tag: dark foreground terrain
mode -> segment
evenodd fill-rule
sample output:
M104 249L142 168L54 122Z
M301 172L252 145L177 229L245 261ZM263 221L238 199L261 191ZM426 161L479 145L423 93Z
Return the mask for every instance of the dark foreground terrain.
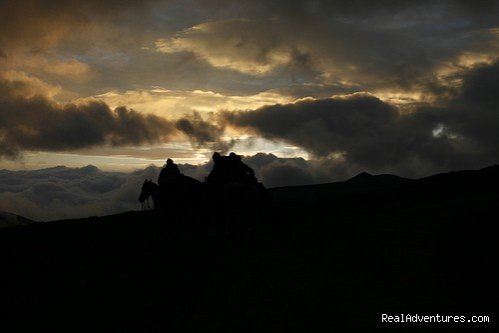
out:
M56 328L71 332L284 332L352 331L356 327L367 333L375 328L388 329L396 327L413 332L433 328L443 331L459 328L480 332L497 328L499 300L496 290L498 281L497 264L498 245L499 165L476 171L465 171L440 175L413 181L392 176L373 176L362 174L346 182L321 185L272 189L273 200L267 206L227 205L221 204L217 207L197 207L166 216L148 212L128 212L110 216L32 224L0 229L2 326L15 325L1 332L16 332L29 327L32 332ZM492 324L381 324L382 313L393 315L404 313L427 315L488 315Z

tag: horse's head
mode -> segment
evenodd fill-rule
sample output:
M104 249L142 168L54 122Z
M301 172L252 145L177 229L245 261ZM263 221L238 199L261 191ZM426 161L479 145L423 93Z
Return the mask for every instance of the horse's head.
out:
M140 195L139 196L138 200L142 203L150 196L151 196L154 190L154 189L157 185L152 182L152 180L145 180L142 186Z

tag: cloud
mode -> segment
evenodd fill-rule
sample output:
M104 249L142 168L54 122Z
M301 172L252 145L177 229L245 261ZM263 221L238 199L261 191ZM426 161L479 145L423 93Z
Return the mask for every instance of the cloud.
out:
M438 113L447 135L453 135L458 137L474 151L475 158L481 161L489 159L494 160L499 153L499 134L497 130L499 123L499 87L496 82L499 82L499 60L493 63L477 65L474 69L462 73L459 79L462 83L461 87L456 93L443 103L441 107L435 107L434 113Z
M211 143L219 142L222 135L225 129L207 121L203 120L199 113L193 113L192 115L184 117L176 121L175 126L180 130L186 134L191 141L194 146L201 147Z
M0 92L3 100L12 99L28 99L35 98L37 95L47 99L52 99L60 92L61 88L47 83L38 78L19 71L10 70L8 71L0 72Z
M236 109L253 109L264 105L288 102L293 101L294 98L286 96L283 93L271 91L262 92L257 94L243 95L231 95L213 91L193 90L173 90L156 87L152 89L129 90L124 92L118 91L112 91L96 96L96 98L103 101L109 105L114 107L124 105L141 111L171 118L177 118L197 112L203 114L225 109L231 110Z
M276 187L281 186L306 185L314 183L313 177L307 168L305 167L298 166L297 163L287 162L278 162L267 166L260 171L262 175L262 179L264 179L266 184L269 184Z
M231 69L252 75L266 74L276 67L287 64L299 56L299 51L294 49L292 45L286 45L287 36L283 36L281 30L276 30L277 26L271 21L252 21L244 19L233 19L227 21L203 23L188 29L169 39L159 39L156 43L157 50L166 53L171 53L185 51L194 53L215 67Z
M351 19L361 19L365 22L384 20L385 24L404 20L408 24L414 24L414 21L435 20L443 18L449 19L459 17L468 22L481 26L496 24L495 13L499 6L495 0L485 0L477 3L464 0L423 0L416 2L409 0L400 0L395 2L390 0L380 0L375 2L368 0L337 0L333 1L327 0L306 1L296 0L241 0L235 4L229 0L196 0L196 6L208 11L212 15L222 12L226 15L228 11L232 16L257 17L266 16L278 18L294 18L299 19L328 17L335 19L339 17ZM425 15L432 12L431 16Z
M22 77L15 79L10 79L3 77L0 81L0 137L3 149L0 153L11 157L22 150L43 150L58 151L68 149L75 149L107 144L115 146L136 145L166 140L174 133L175 129L171 122L153 115L143 115L135 111L122 107L112 110L104 103L97 101L91 101L79 104L60 104L50 99L50 89L43 89L39 80ZM9 151L4 147L10 147Z
M21 3L13 0L1 1L0 8L0 19L4 28L0 34L0 49L12 50L18 48L44 49L53 46L63 39L76 38L78 33L88 33L97 25L105 23L111 18L116 19L123 15L135 12L142 13L149 7L149 1L117 1L113 0L104 2L92 0L83 2L77 2L66 0L59 0L48 2L41 0L29 0Z
M375 93L380 89L422 89L423 82L434 80L439 68L450 66L466 51L480 56L487 55L498 41L491 29L496 27L497 4L488 1L475 5L460 1L421 1L415 4L409 1L372 3L368 1L242 1L237 3L224 1L192 1L158 2L116 1L75 3L59 0L48 6L42 0L30 0L21 4L13 1L2 2L1 20L6 28L0 34L0 49L8 60L0 61L0 67L28 72L48 82L63 85L65 100L112 91L148 90L152 86L162 86L168 89L191 90L201 89L243 95L254 94L271 89L287 89L290 85L319 84L357 87L346 92L367 91ZM299 97L316 96L315 92L303 91Z
M473 69L461 71L459 79L461 86L450 95L446 93L432 104L424 103L415 104L405 110L384 102L372 95L360 93L323 99L307 99L294 103L281 105L265 106L252 111L240 112L223 112L222 117L228 124L245 129L269 139L284 140L294 145L301 147L321 158L334 158L346 165L347 169L358 169L376 173L386 172L415 177L452 169L473 168L498 163L499 139L496 128L499 124L499 110L497 81L499 80L499 61L491 64L476 65Z
M14 70L26 72L52 83L62 84L67 95L78 96L84 89L95 91L97 82L102 81L109 85L110 80L101 76L108 73L98 67L99 59L107 59L107 66L118 62L116 58L141 47L141 41L147 34L146 23L151 24L151 5L155 0L137 1L133 0L117 1L113 0L104 2L92 0L81 2L65 0L56 0L49 3L42 0L28 0L23 2L7 0L0 3L0 19L2 26L0 33L0 70Z
M74 82L87 82L96 76L95 71L87 64L74 58L65 60L48 57L44 55L30 55L18 54L14 57L6 58L2 66L11 70L18 70L41 73L50 75L59 79L65 79Z
M229 91L244 95L274 88L285 88L291 84L320 83L362 86L358 90L374 92L380 88L419 88L420 82L434 79L435 70L445 64L450 64L466 51L485 55L498 43L490 29L496 27L497 5L494 1L482 1L479 5L462 1L377 2L361 1L219 1L176 1L172 3L157 1L89 1L77 3L66 0L53 1L49 6L42 0L30 0L25 2L3 1L0 8L0 19L4 28L0 34L0 69L12 69L28 72L48 82L62 84L66 94L79 97L117 90L147 89L152 86L163 86L171 89ZM155 47L167 53L153 52Z
M10 71L0 76L0 156L14 158L25 150L59 151L74 150L99 146L137 146L147 144L168 142L182 134L196 147L218 147L229 144L222 139L224 128L202 118L198 112L172 120L149 114L144 114L125 107L117 107L113 110L104 102L96 100L80 100L76 103L61 104L52 99L59 89L47 84L37 78L18 72Z
M284 139L293 144L303 147L318 156L326 156L332 153L340 154L354 150L372 151L377 150L378 143L372 140L373 136L386 135L386 142L394 138L391 129L398 120L398 110L369 94L361 93L356 94L319 100L307 99L294 103L282 105L265 106L254 111L246 112L226 112L222 115L227 122L235 126L248 127L256 130L258 134L269 139Z
M69 168L60 166L52 168L32 171L14 171L0 170L0 209L40 221L111 214L129 210L135 210L141 208L137 200L144 178L155 178L157 174L157 168L151 167L128 174L112 172L104 172L92 166L80 168Z
M495 32L496 23L492 19L499 9L491 1L485 4L489 11L458 1L425 1L414 4L408 1L375 3L364 1L321 1L305 2L259 1L233 6L223 1L216 5L217 10L227 11L237 18L204 22L183 30L168 38L156 40L156 49L169 55L181 52L188 52L216 68L234 71L261 78L275 75L282 78L287 77L297 81L361 86L360 90L369 91L385 88L404 90L414 89L421 90L429 83L445 79L436 73L443 64L450 65L467 52L482 56L494 51L498 38ZM199 5L205 8L212 9L209 3ZM479 14L485 18L484 22L478 19Z

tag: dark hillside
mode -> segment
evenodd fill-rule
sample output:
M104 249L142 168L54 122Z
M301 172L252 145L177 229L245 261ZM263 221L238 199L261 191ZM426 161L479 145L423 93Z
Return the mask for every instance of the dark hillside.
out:
M343 183L272 189L273 201L266 206L213 207L197 207L166 216L150 212L128 212L110 216L32 224L0 229L0 250L2 254L2 286L6 287L2 296L4 324L8 322L19 328L35 325L39 328L58 327L70 332L287 332L292 331L313 332L325 327L330 331L348 331L359 328L365 331L394 326L408 330L425 332L431 327L443 332L460 326L472 331L475 327L492 329L497 318L496 267L498 244L499 167L495 166L481 170L448 173L417 180L408 180L389 175L375 176L364 174ZM394 314L489 315L493 324L381 324L381 313Z
M31 220L22 216L19 216L11 213L5 212L1 212L0 210L0 228L7 227L25 225L33 222L35 222Z
M405 184L412 182L412 180L392 175L380 175L374 176L367 173L362 173L346 181L322 184L303 186L297 186L274 188L270 190L275 202L305 202L309 203L336 200L338 198L354 195L365 194L371 192L379 192L383 190L391 190L396 189Z

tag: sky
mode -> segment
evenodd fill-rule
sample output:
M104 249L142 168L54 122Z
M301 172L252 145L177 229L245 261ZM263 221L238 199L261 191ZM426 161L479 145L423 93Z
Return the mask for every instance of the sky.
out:
M62 166L79 169L91 164L106 172L129 172L162 165L167 157L187 166L206 166L213 152L236 152L250 159L260 153L274 161L279 166L292 164L293 172L280 171L284 183L299 183L297 174L307 173L311 182L342 180L359 172L390 173L413 178L453 170L485 167L499 162L499 2L454 0L390 1L386 0L310 1L277 0L225 1L210 0L134 1L2 0L0 7L0 170L25 171Z

